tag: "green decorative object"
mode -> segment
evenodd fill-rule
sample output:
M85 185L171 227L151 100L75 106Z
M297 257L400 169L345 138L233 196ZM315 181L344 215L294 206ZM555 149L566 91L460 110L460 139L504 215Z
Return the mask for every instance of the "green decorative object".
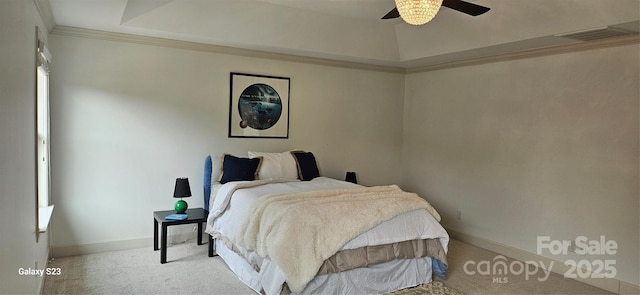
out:
M188 208L188 204L183 200L180 200L176 202L174 208L176 212L176 213L180 214L185 213Z
M182 198L189 197L191 196L190 186L189 185L188 178L185 177L181 178L177 178L175 185L174 193L173 198L180 198L180 200L176 202L174 208L177 213L182 214L186 212L188 205Z

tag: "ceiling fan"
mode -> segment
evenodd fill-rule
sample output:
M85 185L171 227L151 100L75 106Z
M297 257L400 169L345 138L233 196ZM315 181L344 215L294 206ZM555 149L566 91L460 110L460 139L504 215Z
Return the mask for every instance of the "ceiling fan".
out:
M442 6L444 6L466 14L473 16L477 16L485 13L490 10L490 8L468 2L460 0L442 0ZM397 7L396 7L381 18L383 19L391 19L400 17L401 15Z

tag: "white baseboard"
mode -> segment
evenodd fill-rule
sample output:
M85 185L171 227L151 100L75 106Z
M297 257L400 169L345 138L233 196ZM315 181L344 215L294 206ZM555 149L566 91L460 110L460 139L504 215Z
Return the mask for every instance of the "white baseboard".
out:
M52 257L56 258L82 255L98 253L134 249L138 248L151 247L153 244L153 238L140 238L136 239L115 241L95 243L70 245L54 245L52 248Z
M565 265L564 262L558 261L533 253L483 238L452 230L446 229L452 238L499 254L511 258L522 261L526 261L530 260L543 262L545 266L553 262L554 267L551 271L558 274L563 275L569 270L569 266ZM616 294L640 294L640 286L612 278L584 279L580 278L576 278L575 280L597 287Z
M67 245L53 245L51 251L51 257L56 258L82 255L106 252L145 248L147 247L152 248L153 244L153 240L152 236L147 238L140 238L136 239L113 241L96 243ZM190 240L195 239L195 233L188 232L190 233L173 234L168 236L168 245L180 243ZM203 243L206 243L206 234L203 232Z
M635 295L640 294L640 286L629 283L622 281L620 281L620 290L619 294L624 295Z

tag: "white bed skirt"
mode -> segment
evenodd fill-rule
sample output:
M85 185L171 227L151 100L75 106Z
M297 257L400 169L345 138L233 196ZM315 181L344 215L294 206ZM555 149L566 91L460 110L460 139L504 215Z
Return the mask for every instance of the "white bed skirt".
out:
M317 276L307 285L301 294L382 294L431 282L432 278L432 266L430 257L396 260L364 268L358 268L344 272ZM215 240L216 252L243 283L259 294L263 288L260 283L259 274L241 257L226 247L222 241ZM393 274L390 278L389 274Z

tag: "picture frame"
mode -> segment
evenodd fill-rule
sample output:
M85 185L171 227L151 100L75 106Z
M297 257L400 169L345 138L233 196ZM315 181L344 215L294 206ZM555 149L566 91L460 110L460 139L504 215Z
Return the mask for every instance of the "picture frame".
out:
M290 90L290 78L242 73L230 72L230 93L228 138L289 138L289 112Z

